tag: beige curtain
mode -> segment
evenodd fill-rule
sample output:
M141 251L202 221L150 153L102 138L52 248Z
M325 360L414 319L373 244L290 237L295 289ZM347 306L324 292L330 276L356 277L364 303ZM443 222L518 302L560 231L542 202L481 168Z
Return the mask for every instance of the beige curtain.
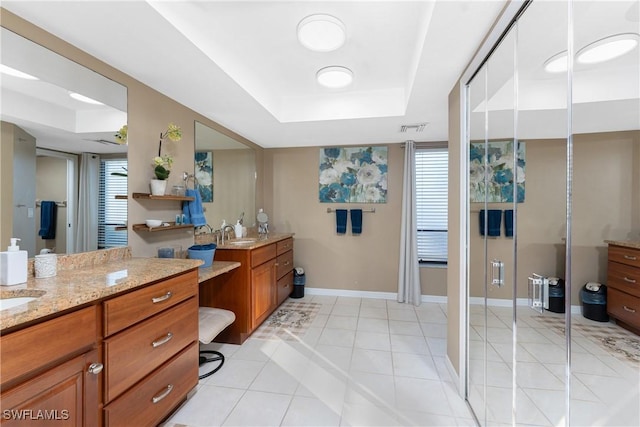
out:
M80 159L79 182L78 207L78 222L76 230L75 245L75 252L83 252L97 250L98 244L98 205L100 162L100 156L90 153L82 153Z
M398 302L408 303L417 306L421 304L421 292L418 261L416 232L417 228L416 210L415 169L415 144L412 140L405 143L403 187L403 194L400 251L398 287Z

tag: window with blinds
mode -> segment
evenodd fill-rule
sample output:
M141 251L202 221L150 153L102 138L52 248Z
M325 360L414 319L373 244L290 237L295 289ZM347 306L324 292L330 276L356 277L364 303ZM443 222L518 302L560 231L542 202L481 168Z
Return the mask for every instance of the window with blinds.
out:
M448 183L448 149L444 148L420 148L416 150L415 162L416 168L416 201L417 223L417 241L419 262L447 264L447 247Z
M103 249L118 246L127 246L127 235L126 226L123 231L115 228L125 226L127 219L127 199L115 199L116 195L127 195L127 177L122 176L112 175L113 172L126 173L127 163L127 159L101 159L100 170L99 195L98 234L98 248Z

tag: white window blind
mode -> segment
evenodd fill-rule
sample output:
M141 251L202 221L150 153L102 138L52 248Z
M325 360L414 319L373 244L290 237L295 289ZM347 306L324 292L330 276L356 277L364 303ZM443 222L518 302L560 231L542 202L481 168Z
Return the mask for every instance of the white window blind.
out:
M127 200L123 199L115 199L116 195L127 195L127 177L112 175L113 172L126 173L127 163L127 159L101 159L99 193L98 236L98 248L102 249L117 246L127 246L127 233L126 226L124 230L116 230L115 227L124 226L127 222Z
M416 152L415 160L416 168L416 196L418 256L420 262L447 263L447 237L448 193L448 148L418 148Z

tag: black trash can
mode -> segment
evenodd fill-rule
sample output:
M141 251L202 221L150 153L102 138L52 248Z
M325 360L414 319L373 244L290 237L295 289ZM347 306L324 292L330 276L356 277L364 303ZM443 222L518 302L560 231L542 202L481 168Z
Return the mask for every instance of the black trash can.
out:
M565 292L564 287L565 283L564 280L556 277L549 277L549 299L548 310L557 313L565 313Z
M293 291L290 296L292 298L304 298L304 288L306 279L304 271L301 267L296 267L294 270L294 276Z
M584 317L595 321L604 322L608 322L609 318L606 307L606 297L607 293L606 289L606 285L594 282L589 282L583 286L580 293L580 297L582 305L582 313Z

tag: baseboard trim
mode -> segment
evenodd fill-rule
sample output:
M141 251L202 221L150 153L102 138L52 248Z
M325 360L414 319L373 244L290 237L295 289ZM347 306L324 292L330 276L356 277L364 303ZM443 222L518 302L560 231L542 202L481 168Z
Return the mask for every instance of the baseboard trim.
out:
M506 299L487 298L487 306L502 307L512 307L512 300ZM485 303L485 299L481 297L470 297L469 300L471 305L481 305ZM519 298L515 301L517 306L521 306L528 307L529 302L527 298ZM581 306L577 305L571 305L571 314L581 314Z
M311 295L330 296L336 296L353 297L377 299L392 300L397 300L397 293L388 292L363 291L339 289L317 288L307 288L305 290L305 294ZM421 295L421 302L440 303L447 303L447 296L425 295Z

